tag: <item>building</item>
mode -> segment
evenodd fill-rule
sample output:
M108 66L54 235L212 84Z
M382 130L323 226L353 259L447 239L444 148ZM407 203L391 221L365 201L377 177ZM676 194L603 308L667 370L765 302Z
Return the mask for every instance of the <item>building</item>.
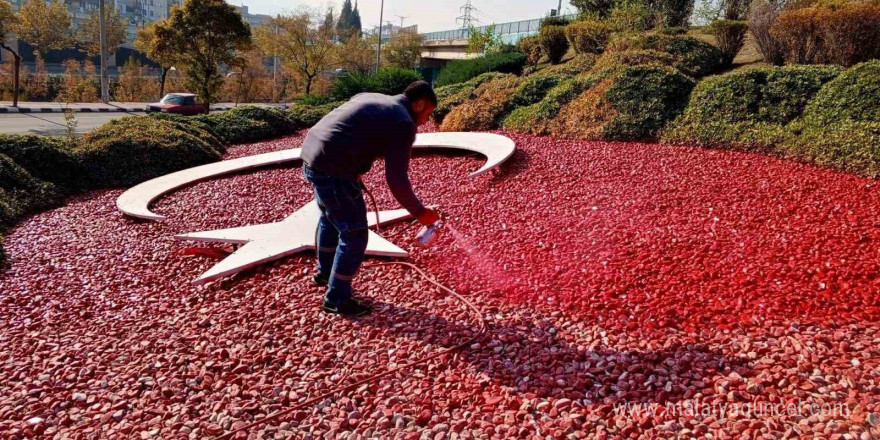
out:
M261 27L267 25L272 18L272 16L263 14L250 14L247 6L242 5L240 6L235 6L241 15L244 22L249 24L251 28Z

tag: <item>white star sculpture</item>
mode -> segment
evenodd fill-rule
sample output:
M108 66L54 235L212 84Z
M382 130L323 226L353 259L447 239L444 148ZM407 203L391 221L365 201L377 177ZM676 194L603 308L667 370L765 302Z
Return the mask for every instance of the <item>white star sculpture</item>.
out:
M193 284L198 285L231 275L255 266L306 250L315 250L315 232L321 214L316 202L313 200L283 220L279 222L176 235L175 239L240 244L244 245L196 279ZM407 252L370 230L366 255L401 257L408 256ZM379 212L379 225L383 225L409 218L410 214L404 209ZM367 216L369 228L376 225L376 214L370 211Z

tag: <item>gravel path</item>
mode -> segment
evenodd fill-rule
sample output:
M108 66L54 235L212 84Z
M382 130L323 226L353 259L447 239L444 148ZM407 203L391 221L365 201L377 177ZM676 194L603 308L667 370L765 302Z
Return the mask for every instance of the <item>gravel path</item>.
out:
M413 247L414 223L395 224L382 234L412 253L413 262L474 301L488 320L489 331L467 350L303 411L239 438L398 438L402 439L533 438L791 438L880 439L880 275L880 192L875 181L758 155L633 143L592 143L508 134L518 143L518 153L494 175L463 179L482 162L478 156L419 153L413 160L412 181L425 202L441 206L461 238L446 233L430 251ZM156 224L125 218L114 206L121 189L84 194L61 208L34 216L12 230L5 242L11 265L0 276L0 438L101 439L206 439L340 385L407 362L472 336L476 323L463 307L402 268L365 268L356 283L363 297L373 300L378 312L359 321L327 316L319 310L321 292L309 284L314 257L300 254L201 288L188 283L219 260L170 237L174 234L280 220L312 198L298 168L281 167L202 182L162 198L154 209L170 220ZM299 146L303 135L231 148L228 158ZM395 208L378 163L366 180L383 209ZM810 413L814 403L835 413Z

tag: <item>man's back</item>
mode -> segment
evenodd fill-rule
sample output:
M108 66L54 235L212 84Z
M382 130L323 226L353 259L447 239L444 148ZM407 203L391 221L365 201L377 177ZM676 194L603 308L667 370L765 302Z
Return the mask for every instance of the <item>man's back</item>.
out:
M408 157L416 132L416 128L407 98L402 95L392 96L370 93L363 93L356 96L326 116L311 129L303 143L302 158L311 167L328 175L354 180L369 170L374 160L390 153L404 154Z

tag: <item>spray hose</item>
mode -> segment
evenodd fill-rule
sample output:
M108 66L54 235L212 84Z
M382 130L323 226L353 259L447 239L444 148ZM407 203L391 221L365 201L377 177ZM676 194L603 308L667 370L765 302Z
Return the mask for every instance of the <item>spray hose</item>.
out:
M486 321L480 310L463 296L454 290L435 280L423 270L411 263L396 261L391 262L369 263L363 266L367 268L387 266L399 266L411 269L440 290L454 297L471 310L478 319L479 323L477 333L466 340L458 344L404 365L372 375L359 381L331 390L286 409L261 417L246 425L240 427L215 438L215 440L229 440L239 432L251 429L279 419L337 394L355 389L363 385L373 383L381 379L426 363L429 361L469 346L486 332ZM372 202L376 216L376 227L379 228L379 219L375 201L371 193L365 188Z

